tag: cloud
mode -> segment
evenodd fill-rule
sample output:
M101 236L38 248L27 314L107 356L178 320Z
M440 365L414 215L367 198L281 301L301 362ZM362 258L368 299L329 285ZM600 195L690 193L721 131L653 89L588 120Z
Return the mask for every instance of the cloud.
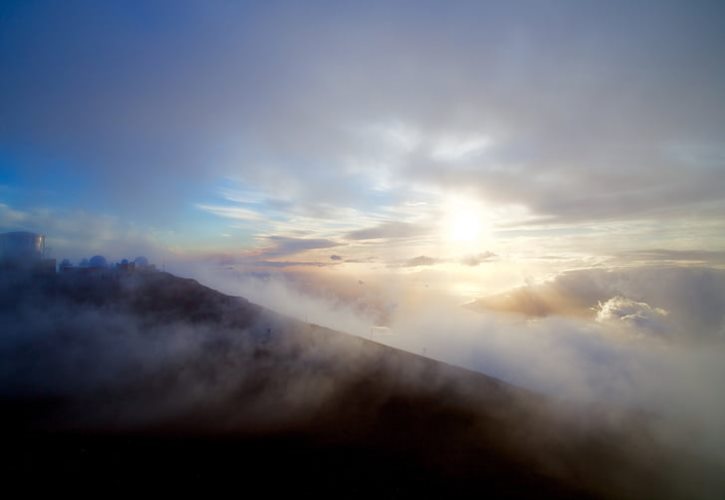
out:
M411 238L427 234L430 230L423 226L411 223L401 222L389 221L370 228L362 229L350 232L345 237L346 239L351 240L393 239L404 238Z
M243 266L265 268L315 267L319 268L340 265L340 259L331 259L332 262L313 258L301 260L278 259L306 253L304 252L331 248L341 245L333 240L314 238L294 238L273 235L264 237L262 241L268 244L257 249L238 252L203 252L195 255L191 254L177 257L177 271L183 273L186 266L193 269L197 264L210 263L226 267Z
M384 303L389 298L377 289L367 290L368 287L360 287L356 280L350 279L343 283L325 281L325 277L314 273L287 271L281 272L272 267L266 272L251 271L243 267L231 269L197 263L183 267L180 272L218 290L231 295L244 297L253 302L285 315L330 328L362 336L366 335L371 325L381 323L385 307ZM361 288L365 288L366 297L358 296ZM336 263L325 263L325 265L336 265Z
M375 374L388 367L376 358L347 350L345 337L326 336L320 342L298 334L300 326L265 311L240 325L238 312L256 311L256 307L235 301L220 301L229 306L217 323L176 321L177 316L163 317L130 314L121 307L96 307L84 302L70 306L56 295L48 304L31 299L20 308L10 300L0 301L0 324L5 327L0 338L0 392L4 397L31 396L83 403L67 422L75 429L112 422L116 430L153 425L189 414L203 417L193 423L228 428L274 428L311 415L340 388L347 391L346 377L370 366ZM647 436L647 448L670 450L677 464L713 460L717 474L725 460L722 426L725 410L722 393L724 343L662 345L654 336L626 337L617 325L551 317L536 321L523 321L494 314L477 314L452 306L432 295L416 305L394 309L388 324L381 326L364 310L348 306L293 283L287 275L270 274L267 279L221 273L217 276L239 295L251 295L259 302L284 305L286 314L301 315L306 323L324 322L379 342L476 370L546 394L558 417L573 424L567 430L577 435L582 429L601 437L594 425L602 416L614 430ZM394 364L395 381L407 389L425 379L425 373ZM273 344L263 357L259 355L259 341L273 330ZM17 300L16 283L0 282L2 295ZM126 398L103 398L104 405L89 407L87 401L111 394L124 394ZM631 419L618 420L617 415L637 415L637 428L624 427ZM648 311L642 304L616 299L620 305ZM246 405L218 405L243 398ZM329 373L342 374L343 378L329 378ZM209 312L203 303L196 312ZM480 386L465 388L478 394ZM508 407L496 407L506 415ZM578 406L583 400L592 406Z
M205 417L215 410L224 423L213 417L207 422L216 429L228 429L231 422L238 428L255 430L289 424L319 409L318 404L330 397L354 364L368 362L366 357L349 356L350 342L344 337L308 335L301 325L241 300L225 298L194 283L160 274L143 277L119 276L112 287L97 281L59 280L54 294L33 283L0 277L0 325L4 334L0 338L0 396L2 400L60 398L63 411L56 411L42 424L58 430L97 430L141 428L204 409ZM339 376L333 381L319 365L322 359ZM237 401L244 399L243 412L234 405L219 406L225 399ZM277 284L268 281L255 283L268 294ZM124 395L92 404L100 394ZM314 305L309 299L300 298L302 307ZM198 420L190 428L206 425ZM181 294L190 299L179 303Z
M463 159L472 155L479 154L490 144L491 140L487 136L462 138L447 136L449 137L443 137L434 144L430 154L433 159L439 161L454 161Z
M419 256L391 265L391 267L419 267L432 266L443 263L450 262L450 260L432 257L424 255L419 255ZM495 259L497 255L489 251L481 253L467 256L458 261L459 263L467 266L474 267L484 262Z
M513 222L574 224L619 220L677 221L695 214L722 229L724 180L722 157L725 124L724 75L718 70L725 43L715 19L722 18L722 6L711 4L698 10L674 3L660 8L654 18L647 6L636 4L609 10L590 5L561 4L549 11L538 5L467 4L452 10L442 1L411 13L407 2L376 5L372 10L356 4L271 7L263 2L207 6L192 3L164 12L165 30L147 24L142 12L84 1L41 9L29 4L0 19L3 41L0 62L5 69L0 87L3 164L24 179L40 183L53 194L83 183L85 203L131 220L185 226L186 208L192 205L233 220L260 222L250 205L239 209L204 201L224 179L234 178L261 205L282 207L285 219L304 212L334 223L341 209L353 209L379 220L396 221L405 202L437 201L442 194L468 193L495 207L522 206L526 215ZM418 237L428 231L401 222L385 222L367 229L340 228L352 240ZM381 207L399 207L395 213L384 213ZM42 88L27 82L45 82Z
M402 267L415 267L432 266L441 262L442 260L435 258L422 255L410 259L401 264Z
M221 206L213 205L197 204L196 207L202 210L221 217L237 220L248 221L258 221L263 220L262 214L246 208L235 206Z
M655 333L660 333L666 328L663 321L669 313L662 308L654 308L644 302L637 302L621 296L615 296L603 303L599 303L596 315L596 321L603 323L607 322L622 323L629 325L638 330L651 331Z
M330 259L334 261L338 261L342 260L342 257L338 255L332 255L331 254Z
M638 250L623 252L618 255L619 258L631 262L657 262L666 261L674 263L690 263L714 265L720 265L725 264L725 251L693 249L687 250L661 249L651 249L649 250Z
M322 249L330 248L340 246L340 243L326 239L316 239L296 238L281 236L269 236L264 239L273 245L264 249L254 255L258 257L262 256L267 258L289 256L309 250Z
M461 263L465 265L473 267L477 266L482 263L493 260L498 257L495 253L488 251L477 254L471 255L466 256L461 259Z
M392 283L374 289L370 295L388 308L383 320L376 308L362 306L367 287L354 286L351 279L347 289L354 294L343 300L344 292L315 283L299 284L286 275L272 275L264 281L238 275L207 274L204 281L223 286L230 293L244 296L269 307L282 306L286 314L369 338L375 326L386 326L385 335L374 336L378 342L475 370L565 401L587 401L608 406L642 410L657 417L656 431L661 439L678 449L710 454L725 464L725 446L720 429L725 413L725 402L720 395L725 373L721 358L725 353L725 338L722 334L724 307L718 310L720 322L697 317L702 310L683 300L697 286L717 303L725 301L725 282L721 271L704 269L647 268L620 270L586 270L563 274L549 285L548 291L558 289L562 299L580 294L588 299L577 303L589 316L567 314L567 308L554 308L548 316L525 318L489 311L474 313L430 289L406 302L406 295ZM672 338L667 336L683 318L691 318L693 330ZM633 299L611 292L614 288L626 291ZM596 296L606 295L599 305Z
M474 309L517 313L532 317L562 316L595 319L599 314L602 319L618 319L632 326L656 326L655 330L664 336L687 342L699 341L706 342L725 337L725 271L719 269L698 267L645 266L641 267L604 269L587 269L565 272L546 282L517 288L501 294L482 298L471 305Z
M255 260L251 262L244 262L244 265L250 265L256 267L279 268L302 267L327 267L337 265L337 263L310 261L279 261L259 260Z

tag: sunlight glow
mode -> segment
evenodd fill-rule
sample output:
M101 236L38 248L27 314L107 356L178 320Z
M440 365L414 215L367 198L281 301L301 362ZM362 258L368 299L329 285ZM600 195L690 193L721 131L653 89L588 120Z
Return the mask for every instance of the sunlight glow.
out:
M450 243L460 246L466 246L478 244L482 240L488 236L489 228L489 224L485 216L485 212L481 204L473 200L465 198L456 198L446 203L445 214L443 224L443 232L446 240Z
M450 238L454 241L468 242L477 240L481 230L481 222L477 214L469 210L463 210L453 215L450 224Z

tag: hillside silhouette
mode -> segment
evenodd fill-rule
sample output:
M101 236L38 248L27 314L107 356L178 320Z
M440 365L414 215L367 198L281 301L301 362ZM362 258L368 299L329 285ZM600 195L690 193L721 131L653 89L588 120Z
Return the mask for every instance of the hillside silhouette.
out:
M237 297L228 296L189 280L161 272L109 273L4 277L0 280L1 380L2 449L4 477L29 491L122 491L237 492L241 497L260 490L270 494L310 494L320 497L379 497L594 498L694 498L715 496L725 490L716 468L695 457L683 457L657 440L652 427L654 417L600 405L581 406L550 399L484 375L282 316Z

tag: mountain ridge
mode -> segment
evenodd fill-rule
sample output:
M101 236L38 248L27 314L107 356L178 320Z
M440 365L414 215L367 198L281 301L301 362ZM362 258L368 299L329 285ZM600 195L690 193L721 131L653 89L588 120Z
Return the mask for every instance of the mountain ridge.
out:
M14 369L4 372L3 425L10 450L22 454L29 440L33 444L22 467L12 466L19 478L41 473L59 479L47 457L68 449L83 470L91 470L106 482L119 475L131 477L133 483L158 486L159 479L132 464L146 452L171 466L184 457L221 484L233 477L219 478L218 471L229 468L217 460L199 462L197 453L217 453L255 472L241 476L274 482L274 476L259 465L252 450L271 461L301 453L310 463L285 462L284 471L300 480L322 463L337 475L331 491L357 491L361 495L419 496L429 490L461 496L486 492L500 498L561 497L640 498L654 494L662 498L684 498L688 492L674 489L672 477L709 479L709 470L684 469L650 433L647 420L601 407L563 407L554 401L488 376L282 316L237 297L230 297L191 280L156 272L144 274L46 277L39 282L4 282L3 324L15 315L20 327L2 352ZM99 470L76 450L93 449L98 455L128 457L123 467ZM386 467L385 480L364 487L370 471ZM98 483L70 474L72 484ZM50 319L32 324L40 308ZM30 339L23 341L23 322L29 322Z

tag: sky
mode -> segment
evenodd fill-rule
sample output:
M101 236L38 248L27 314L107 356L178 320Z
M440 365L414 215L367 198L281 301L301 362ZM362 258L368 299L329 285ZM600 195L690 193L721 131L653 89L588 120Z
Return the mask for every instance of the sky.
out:
M31 230L47 234L49 256L75 261L100 253L115 261L144 253L157 262L210 263L253 272L295 273L356 282L396 280L412 281L470 300L581 268L656 264L722 266L725 261L725 133L725 32L721 2L436 2L219 2L165 2L2 2L0 18L0 230Z
M725 3L717 1L304 1L131 1L5 1L0 4L0 231L29 230L47 234L47 256L74 262L101 253L111 261L145 255L159 267L297 318L477 370L547 394L643 406L679 428L680 444L695 440L725 463L722 433L725 332Z

